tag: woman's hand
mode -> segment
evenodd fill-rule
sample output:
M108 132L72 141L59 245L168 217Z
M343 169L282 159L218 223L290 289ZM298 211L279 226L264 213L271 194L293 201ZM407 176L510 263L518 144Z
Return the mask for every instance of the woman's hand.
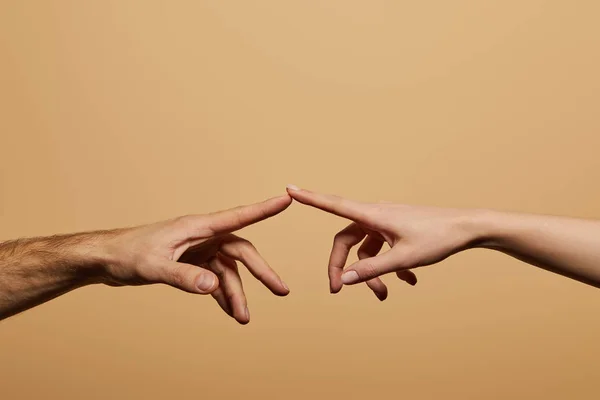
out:
M387 297L387 286L377 277L394 271L399 278L412 285L417 284L417 279L411 269L436 263L459 251L468 248L478 236L469 222L469 213L464 210L445 209L382 203L363 203L331 195L315 193L288 185L288 193L299 202L354 221L335 236L328 267L331 293L338 293L344 284L349 285L366 282L381 301ZM362 242L358 250L359 261L344 269L350 249ZM380 253L385 242L390 246L390 250Z
M329 264L330 290L335 293L341 290L343 284L350 285L365 281L382 301L387 295L387 288L377 277L393 271L402 279L412 284L416 284L416 278L411 269L436 263L460 251L476 247L499 251L532 265L600 288L600 221L596 220L542 215L511 213L480 209L452 209L382 203L372 204L358 202L335 196L315 193L288 186L288 193L297 201L354 221L353 223L336 235ZM360 260L343 270L350 249L366 238L358 251ZM390 246L390 250L379 254L384 242Z

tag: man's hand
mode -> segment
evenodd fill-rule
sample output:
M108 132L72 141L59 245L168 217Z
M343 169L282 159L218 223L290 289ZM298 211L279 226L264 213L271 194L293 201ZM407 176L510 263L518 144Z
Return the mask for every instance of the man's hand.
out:
M249 241L236 236L232 232L275 215L286 209L291 204L291 197L285 195L264 202L206 215L192 215L144 226L103 232L96 232L36 239L29 239L0 244L0 319L41 303L77 287L92 283L103 283L114 286L163 283L191 293L212 295L224 311L243 324L249 323L249 314L241 279L237 267L237 261L243 263L249 271L276 295L285 296L290 291Z

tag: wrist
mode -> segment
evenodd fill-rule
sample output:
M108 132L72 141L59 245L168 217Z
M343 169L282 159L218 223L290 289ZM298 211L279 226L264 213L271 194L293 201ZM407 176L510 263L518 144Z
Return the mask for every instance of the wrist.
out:
M109 263L109 254L107 250L105 234L100 232L84 233L77 236L70 250L70 256L73 261L73 267L75 268L78 278L86 284L99 283L102 281L106 267Z
M118 235L118 231L101 231L81 234L79 241L72 249L73 258L77 261L77 268L79 277L85 280L86 284L97 283L106 283L110 280L111 272L111 268L119 264L118 247L115 242L115 239Z
M509 215L505 213L493 210L485 209L475 209L469 211L466 218L470 239L470 247L477 248L502 249L502 240L504 233L502 227Z

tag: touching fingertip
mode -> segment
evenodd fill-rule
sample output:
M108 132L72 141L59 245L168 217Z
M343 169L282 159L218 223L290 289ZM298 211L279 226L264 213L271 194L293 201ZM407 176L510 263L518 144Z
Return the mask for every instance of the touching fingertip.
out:
M289 184L285 187L288 189L293 191L297 191L301 190L298 186L291 184Z

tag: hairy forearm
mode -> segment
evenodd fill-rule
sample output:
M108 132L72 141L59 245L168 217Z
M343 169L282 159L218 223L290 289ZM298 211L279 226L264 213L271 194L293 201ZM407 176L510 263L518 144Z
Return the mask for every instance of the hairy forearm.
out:
M25 239L0 243L0 319L3 319L49 300L74 289L97 281L102 264L102 256L99 250L99 243L104 233L81 233L81 234Z
M491 211L478 211L474 220L477 232L478 246L500 251L531 264L600 288L600 221L550 216L506 213Z

